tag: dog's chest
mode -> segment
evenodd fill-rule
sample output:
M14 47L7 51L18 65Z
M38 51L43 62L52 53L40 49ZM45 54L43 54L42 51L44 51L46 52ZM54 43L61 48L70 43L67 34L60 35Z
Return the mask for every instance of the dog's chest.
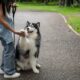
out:
M24 50L25 51L29 49L29 50L35 47L35 40L30 38L22 38L21 40L20 38L19 44L20 48Z

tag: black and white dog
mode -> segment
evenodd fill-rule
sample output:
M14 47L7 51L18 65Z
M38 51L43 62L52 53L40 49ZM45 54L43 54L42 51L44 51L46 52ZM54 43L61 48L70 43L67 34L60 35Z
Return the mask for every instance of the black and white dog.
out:
M38 56L39 58L39 53L41 40L41 36L39 28L40 26L40 22L36 23L31 23L28 21L27 20L27 24L25 28L20 31L26 32L25 33L26 36L24 37L19 37L19 39L18 43L16 47L16 56L18 68L18 70L26 70L31 68L32 69L34 73L39 73L39 71L37 67L41 67L40 66L37 62Z

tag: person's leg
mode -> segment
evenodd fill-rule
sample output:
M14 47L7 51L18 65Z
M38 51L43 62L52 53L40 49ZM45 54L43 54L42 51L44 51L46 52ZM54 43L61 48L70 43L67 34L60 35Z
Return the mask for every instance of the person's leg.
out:
M15 51L13 42L12 42L8 44L5 44L5 46L4 50L5 48L4 53L4 57L3 55L4 59L3 57L4 61L4 72L9 75L14 74L16 72L15 65Z
M0 66L0 74L4 74L4 58L3 60L4 56L3 58L4 54L3 55L2 53L2 62ZM5 42L1 37L0 40L2 44L3 48L4 48L4 46ZM4 53L5 48L3 51L3 54Z
M3 47L4 47L2 61L1 68L6 74L10 75L15 73L16 72L15 67L15 51L13 42L12 42L8 44L5 44L7 43L3 40L1 40Z
M4 72L4 57L5 47L6 49L5 45L6 43L4 39L2 38L0 38L1 44L2 42L3 49L2 60L2 62L0 67Z
M4 48L3 53L2 66L1 64L0 74L4 74L4 78L16 78L20 76L20 73L17 73L15 67L16 67L15 64L15 50L13 42L12 42L8 44L6 44L5 40L1 40L2 44Z
M5 45L6 49L5 47L4 56L4 69L5 75L4 73L4 78L16 78L20 76L20 73L17 73L16 70L15 55L15 51L14 44L13 42L10 43Z

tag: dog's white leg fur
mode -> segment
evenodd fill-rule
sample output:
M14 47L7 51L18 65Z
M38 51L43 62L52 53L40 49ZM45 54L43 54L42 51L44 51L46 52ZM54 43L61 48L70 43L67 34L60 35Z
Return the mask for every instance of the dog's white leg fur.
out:
M36 59L33 55L30 59L30 63L34 73L39 73L39 71L36 67L37 62L36 64Z
M35 59L37 59L36 66L36 67L41 68L41 66L38 62L38 58Z
M24 64L19 61L17 61L17 65L20 67L16 69L18 70L22 70L20 69L24 70Z
M20 71L21 69L21 68L17 66L17 71Z

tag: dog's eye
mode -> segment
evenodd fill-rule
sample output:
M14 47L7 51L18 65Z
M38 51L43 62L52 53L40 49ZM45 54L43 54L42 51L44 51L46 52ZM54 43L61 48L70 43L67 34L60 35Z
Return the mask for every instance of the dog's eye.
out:
M27 30L29 30L29 27L27 27Z

